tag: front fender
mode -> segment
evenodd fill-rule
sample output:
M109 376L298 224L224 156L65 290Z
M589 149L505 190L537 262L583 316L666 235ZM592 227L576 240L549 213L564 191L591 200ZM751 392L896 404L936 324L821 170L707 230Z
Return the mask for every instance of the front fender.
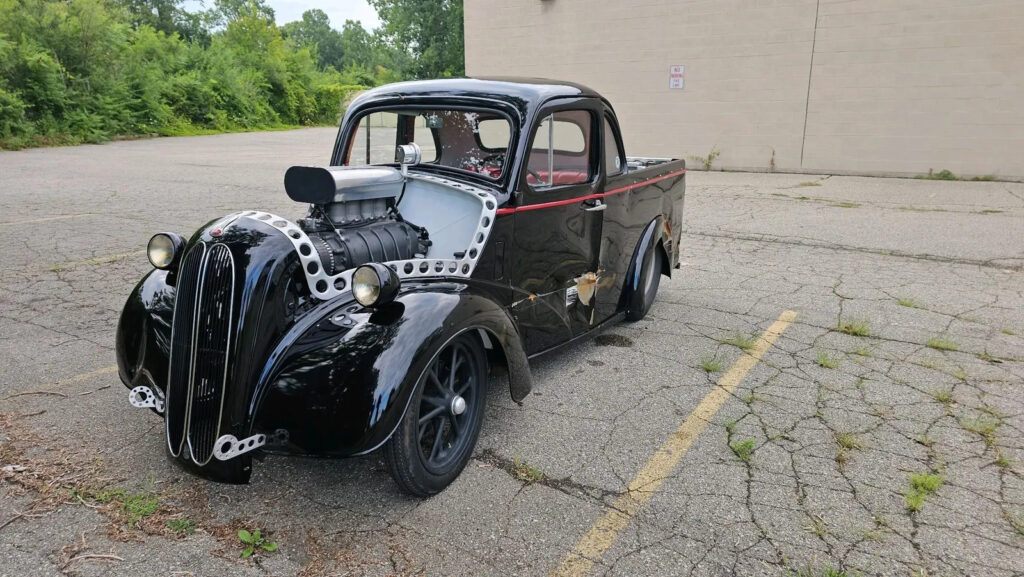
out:
M315 455L353 455L370 451L385 443L402 419L418 379L437 350L455 336L467 331L485 331L484 345L500 346L508 365L513 399L520 400L530 391L529 369L518 332L508 314L485 292L465 283L427 282L404 288L395 301L372 312L351 301L319 310L315 317L293 328L274 351L256 387L251 408L251 430L271 432L284 429L288 434L287 452Z
M142 385L158 389L162 393L166 385L170 344L171 324L173 316L175 289L168 284L168 271L154 269L137 284L128 297L119 320L116 334L115 349L119 376L128 389Z

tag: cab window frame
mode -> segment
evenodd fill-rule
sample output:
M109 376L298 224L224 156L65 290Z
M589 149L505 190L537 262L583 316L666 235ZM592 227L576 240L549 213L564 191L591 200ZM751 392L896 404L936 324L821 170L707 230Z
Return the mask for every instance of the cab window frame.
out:
M500 108L490 107L483 103L477 106L462 104L452 105L442 102L429 103L369 105L354 111L351 120L345 118L342 136L339 140L342 145L337 160L339 166L350 166L355 140L359 134L360 125L363 119L372 114L383 112L397 113L407 111L436 111L440 110L479 113L501 118L507 121L510 127L510 137L508 149L515 150L519 143L518 124L510 113ZM489 184L506 183L513 171L511 166L506 163L502 172L497 178L491 177L484 173L478 173L439 163L441 157L440 152L433 163L420 163L417 167L435 169L446 174L477 179ZM442 146L436 129L430 129L434 136L435 147L439 152ZM362 166L384 166L399 167L396 161Z
M603 120L602 125L602 148L603 155L602 160L605 176L610 177L621 176L627 172L627 164L620 130L616 119L610 111L605 110L602 116ZM607 165L607 150L609 131L605 129L610 129L610 135L616 148L616 155L620 161L620 166L613 172L613 167Z
M520 181L523 188L527 193L525 200L529 205L530 197L542 197L555 194L563 190L596 185L602 175L599 143L594 143L600 132L599 120L601 113L584 102L578 100L573 102L544 107L536 117L525 142ZM587 156L588 178L579 182L538 186L527 181L530 165L530 156L533 150L534 141L542 125L551 116L567 112L582 112L589 115L590 123L589 135L585 135L588 146L581 152L559 151L562 155L579 157Z

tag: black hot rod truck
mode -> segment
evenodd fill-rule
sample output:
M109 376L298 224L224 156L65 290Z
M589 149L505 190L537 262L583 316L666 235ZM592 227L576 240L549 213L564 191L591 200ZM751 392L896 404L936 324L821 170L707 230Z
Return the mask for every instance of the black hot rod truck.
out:
M587 87L555 81L507 79L450 79L393 84L369 90L349 105L328 167L290 167L283 180L288 197L308 207L304 217L293 220L258 210L243 210L209 222L189 238L172 233L157 233L148 243L148 257L155 268L131 291L118 325L116 349L120 377L130 390L130 403L163 415L168 452L196 473L224 482L247 483L255 450L314 456L353 456L382 448L391 474L405 491L423 496L440 492L461 472L470 457L482 426L489 369L505 368L513 400L522 401L532 389L528 359L583 336L618 318L642 319L654 300L660 280L678 261L685 172L683 160L626 157L614 111L608 101Z

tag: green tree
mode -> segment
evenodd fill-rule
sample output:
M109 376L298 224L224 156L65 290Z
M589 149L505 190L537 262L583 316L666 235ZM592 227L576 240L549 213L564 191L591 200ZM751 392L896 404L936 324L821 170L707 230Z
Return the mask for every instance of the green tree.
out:
M342 46L342 34L332 28L328 16L323 10L313 9L303 13L301 20L285 24L282 28L284 36L294 40L298 46L314 49L317 56L319 67L323 70L329 66L337 68L341 66L345 55Z
M410 75L419 78L464 76L463 0L368 0L376 10L382 22L381 34L387 42L412 57L409 67Z

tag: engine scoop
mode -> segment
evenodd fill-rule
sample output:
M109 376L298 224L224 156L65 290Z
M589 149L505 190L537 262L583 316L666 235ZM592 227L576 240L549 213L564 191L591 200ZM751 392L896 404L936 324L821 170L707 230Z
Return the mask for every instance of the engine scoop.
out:
M389 167L313 167L293 166L285 172L284 183L286 192L293 201L322 205L361 200L368 200L397 197L400 193L405 179L399 170Z

